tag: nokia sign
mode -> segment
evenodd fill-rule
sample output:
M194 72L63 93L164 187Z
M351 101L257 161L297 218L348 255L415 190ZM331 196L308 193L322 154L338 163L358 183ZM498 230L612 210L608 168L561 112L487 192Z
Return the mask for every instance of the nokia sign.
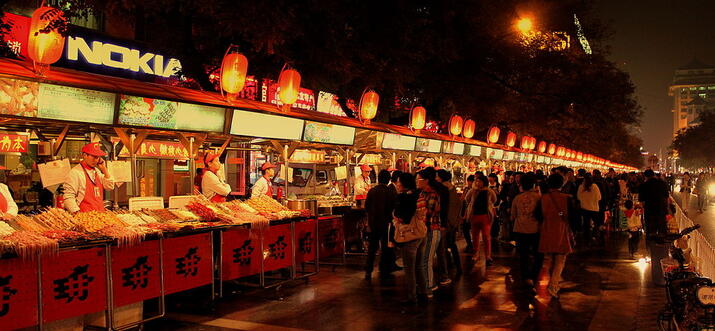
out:
M96 41L87 42L84 37L74 36L68 36L65 53L67 61L83 61L89 64L105 66L107 67L158 76L167 78L173 75L182 68L179 60L173 58L165 60L164 56L113 44Z

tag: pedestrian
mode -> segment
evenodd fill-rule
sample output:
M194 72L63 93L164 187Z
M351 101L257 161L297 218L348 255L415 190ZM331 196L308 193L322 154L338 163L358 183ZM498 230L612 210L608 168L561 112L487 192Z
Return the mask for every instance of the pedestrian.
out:
M451 182L452 174L444 169L437 170L436 180L448 189L448 199L446 204L442 203L442 210L447 210L447 222L443 222L442 237L438 250L440 253L438 260L438 268L440 271L440 285L447 285L452 282L449 277L449 270L448 266L452 264L456 274L461 274L461 263L456 242L456 237L460 221L461 200L459 198L456 188Z
M411 241L399 244L401 250L405 274L405 284L407 292L407 298L403 303L408 304L412 304L416 303L418 289L424 295L427 287L426 276L423 269L419 267L419 262L424 254L425 248L425 238L419 238ZM425 218L414 217L417 207L417 196L414 176L409 173L400 173L397 179L393 182L398 193L396 197L395 208L393 213L394 221L403 224L409 224L413 221L418 222L424 222Z
M697 180L695 184L694 193L697 194L697 208L699 213L703 213L705 208L708 195L708 179L706 173L702 172L698 176Z
M635 254L638 250L641 234L642 227L641 216L641 212L640 208L635 208L634 204L632 200L625 200L623 208L623 212L627 220L627 225L629 236L628 244L629 250L629 255L632 260Z
M369 230L368 236L369 242L367 260L365 271L365 279L370 281L374 265L376 254L379 247L381 252L379 266L380 276L383 277L390 275L395 269L395 258L393 249L388 246L388 225L391 221L395 203L396 192L395 192L387 186L391 178L390 173L385 170L381 170L378 175L378 184L368 191L365 203Z
M433 167L427 167L417 173L416 181L416 185L419 192L417 207L419 214L424 214L427 230L424 253L420 261L420 266L426 275L426 283L427 287L424 293L428 298L432 298L432 291L436 288L433 265L433 262L440 239L440 197L437 191L436 172Z
M644 226L646 237L646 245L649 251L651 258L651 275L654 284L658 286L665 286L665 281L661 269L660 260L667 257L669 247L665 244L658 243L655 239L658 235L668 234L667 227L666 216L668 212L668 205L669 193L667 184L663 181L657 179L653 170L649 169L644 172L645 182L639 186L639 199L643 204Z
M690 196L692 191L693 185L692 179L689 172L685 172L682 177L680 186L681 200L681 206L686 216L690 206Z
M463 191L462 198L462 210L461 214L462 222L462 228L463 236L465 240L466 244L464 251L466 253L474 253L474 247L471 235L471 218L466 214L466 210L468 205L468 198L470 193L473 188L475 180L475 175L471 175L467 177L467 182Z
M569 218L573 213L573 199L567 194L560 192L563 182L563 177L559 175L550 175L547 180L550 192L541 197L542 222L540 227L539 248L539 252L544 254L544 264L550 271L550 278L547 289L550 295L554 298L558 298L558 293L560 289L560 285L561 275L564 268L567 255L572 252L572 235L569 224Z
M399 170L395 170L391 172L391 175L390 184L387 186L391 189L397 194L396 182L398 181L402 173L403 172Z
M577 198L580 206L580 214L582 218L581 227L586 234L588 239L598 243L600 242L600 229L602 224L602 220L599 220L599 203L601 199L601 195L599 187L593 182L593 177L589 174L585 174L583 183L578 188Z
M449 218L450 194L449 189L443 182L440 175L441 172L448 174L451 180L451 174L443 169L438 169L435 174L435 188L440 198L440 227L439 225L440 237L439 244L437 245L436 256L437 267L436 270L437 274L436 278L438 283L443 286L450 284L451 280L449 277L449 273L447 261L447 248L445 244L448 228Z
M535 185L535 178L532 174L522 177L520 183L521 193L516 196L512 204L511 216L514 222L514 235L517 245L517 250L519 254L521 281L530 288L534 288L542 265L542 256L538 251L539 234L538 233L539 223L536 215L541 213L540 206L541 195Z
M491 190L489 190L487 177L481 176L476 178L474 189L470 194L470 201L467 209L467 213L471 218L471 223L472 237L475 242L476 251L472 259L475 261L478 260L480 244L479 235L480 233L485 244L485 255L486 265L489 266L493 264L491 256L491 233L490 228L492 223L493 213L493 203L496 199Z

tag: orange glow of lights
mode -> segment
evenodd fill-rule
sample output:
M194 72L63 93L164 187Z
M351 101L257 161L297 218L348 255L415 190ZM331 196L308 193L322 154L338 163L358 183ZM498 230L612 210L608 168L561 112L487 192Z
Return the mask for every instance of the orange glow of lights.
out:
M242 54L237 52L237 46L233 45L230 46L225 55L222 62L220 77L221 77L220 82L222 90L229 94L237 94L242 90L245 84L247 72L248 62L247 58Z
M529 149L532 150L534 150L536 147L536 140L537 142L536 138L532 137L530 137L529 145Z
M36 71L40 74L45 70L37 67L46 67L58 61L62 55L65 43L65 37L55 28L48 32L44 33L39 31L48 26L52 21L59 20L65 20L64 14L61 10L47 6L43 6L34 11L31 20L28 38L28 55L34 62Z
M522 18L517 21L516 26L517 30L524 35L529 34L533 31L534 27L533 21L529 18L524 17L526 18Z
M372 120L377 115L379 100L379 95L373 90L367 90L362 96L360 102L360 109L359 116L361 120L368 121Z
M553 144L549 144L548 151L548 153L553 155L554 154L556 153L557 149L556 145L552 143Z
M494 126L489 129L487 137L488 142L493 144L498 142L500 137L500 130L498 127Z
M424 128L426 124L426 109L421 106L416 106L411 110L410 119L410 127L415 130L420 130Z
M540 141L538 145L538 152L543 153L545 153L547 148L547 143L544 141Z
M460 116L455 114L451 116L449 123L449 131L451 135L457 136L461 134L463 129L464 119Z
M524 149L529 149L530 143L530 137L526 136L523 136L521 140L521 148Z
M294 104L297 100L299 95L299 91L301 80L300 74L296 70L292 69L286 69L281 72L279 79L279 89L280 87L279 96L280 100L285 104L290 105Z
M464 123L462 135L466 138L472 138L474 135L476 127L476 123L473 119L469 119L464 122Z
M576 157L579 161L583 160L583 153L581 152L577 152Z
M513 132L509 132L507 135L506 140L506 144L508 147L512 147L515 146L517 138L517 135Z
M564 156L565 154L565 148L561 146L557 147L556 155L560 157Z

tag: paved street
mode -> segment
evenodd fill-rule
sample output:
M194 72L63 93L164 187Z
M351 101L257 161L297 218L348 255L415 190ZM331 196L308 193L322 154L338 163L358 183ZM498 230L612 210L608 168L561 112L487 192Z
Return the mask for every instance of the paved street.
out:
M438 291L433 302L421 304L419 308L403 309L398 302L404 297L402 272L397 272L395 279L381 280L375 276L370 284L364 280L359 264L335 269L325 268L307 284L301 281L290 284L279 291L285 298L279 301L274 290L243 290L236 288L239 293L220 300L213 311L198 299L202 294L168 298L169 312L168 317L149 324L147 328L153 330L409 330L442 329L460 330L487 329L520 330L655 330L657 313L664 303L663 289L649 287L649 266L626 259L625 237L619 235L610 239L608 250L582 252L569 256L565 272L562 294L559 300L550 299L543 283L534 299L513 287L512 275L516 270L517 261L511 249L502 249L496 256L496 264L485 272L484 265L467 265L468 272L451 286Z
M691 195L688 211L688 217L696 224L700 224L701 228L700 230L703 234L711 243L715 242L715 204L712 198L710 202L706 207L704 212L700 213L697 209L697 195ZM674 199L682 206L679 192L674 194Z

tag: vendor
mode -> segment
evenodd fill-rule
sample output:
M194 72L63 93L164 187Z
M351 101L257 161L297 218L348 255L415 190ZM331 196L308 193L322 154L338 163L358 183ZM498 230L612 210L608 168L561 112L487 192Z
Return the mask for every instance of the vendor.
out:
M100 143L96 142L84 145L81 150L82 154L82 161L78 165L71 169L64 184L64 208L71 213L91 211L104 211L104 189L114 189L115 184L108 172L103 157L107 155L100 147Z
M17 216L18 211L18 207L14 200L9 188L6 184L0 182L0 219L5 220L11 219L15 216ZM7 170L7 168L3 166L0 166L0 170Z
M275 174L275 170L276 166L269 162L262 163L261 169L262 177L257 180L252 189L251 197L257 197L262 195L273 196L272 179Z
M231 193L231 186L218 176L221 166L218 154L208 153L204 157L204 161L205 167L202 175L201 184L201 192L211 201L217 203L226 201L226 197Z
M354 193L357 199L362 198L360 199L365 199L367 193L371 187L370 172L371 174L372 169L369 165L365 164L360 166L361 171L361 175L355 179L354 189Z

